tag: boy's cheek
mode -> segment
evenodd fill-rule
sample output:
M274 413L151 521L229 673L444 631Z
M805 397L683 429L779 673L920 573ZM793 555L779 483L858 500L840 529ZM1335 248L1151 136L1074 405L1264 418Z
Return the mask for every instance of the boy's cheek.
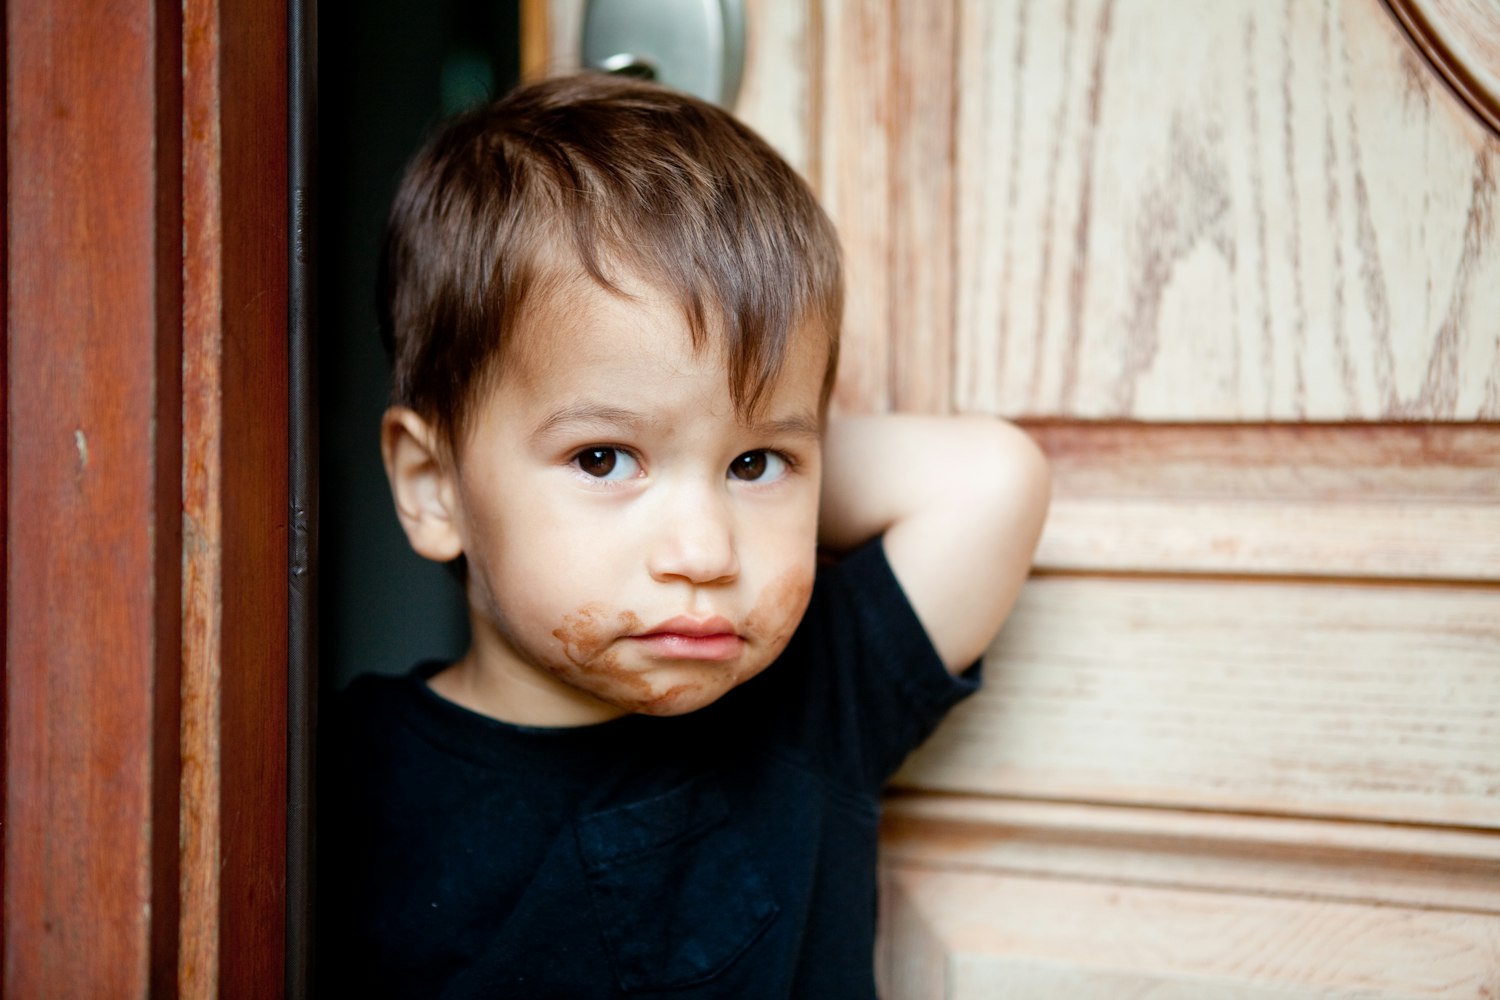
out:
M814 565L810 559L806 565L798 565L787 569L763 589L745 622L746 630L754 635L761 636L767 644L779 653L800 623L811 596L814 577Z

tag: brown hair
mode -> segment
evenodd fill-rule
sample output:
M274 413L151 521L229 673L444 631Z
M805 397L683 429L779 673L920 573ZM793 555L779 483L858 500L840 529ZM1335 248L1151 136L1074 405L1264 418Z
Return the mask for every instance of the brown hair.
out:
M381 332L393 360L393 401L427 417L451 446L460 442L475 394L497 367L529 295L548 294L570 252L591 280L622 295L607 273L614 267L655 285L682 303L696 350L702 350L714 330L723 339L730 395L740 413L750 412L778 372L791 334L803 323L823 328L830 344L825 403L836 363L843 299L837 237L806 183L757 135L720 108L663 87L599 74L583 74L535 83L445 123L415 156L398 190L386 229L378 292Z

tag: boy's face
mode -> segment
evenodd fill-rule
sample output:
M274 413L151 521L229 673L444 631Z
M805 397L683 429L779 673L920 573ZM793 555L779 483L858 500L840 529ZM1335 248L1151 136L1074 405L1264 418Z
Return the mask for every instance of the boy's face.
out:
M635 298L616 297L582 276L547 302L538 303L522 327L496 387L478 409L456 457L454 520L467 561L474 646L462 667L471 672L469 691L494 693L493 713L512 721L541 725L580 724L634 712L670 716L701 708L762 670L781 653L806 608L813 582L821 466L819 401L828 350L822 334L806 329L795 334L781 372L752 416L741 420L730 399L723 357L716 343L695 354L680 306L638 282L624 286Z

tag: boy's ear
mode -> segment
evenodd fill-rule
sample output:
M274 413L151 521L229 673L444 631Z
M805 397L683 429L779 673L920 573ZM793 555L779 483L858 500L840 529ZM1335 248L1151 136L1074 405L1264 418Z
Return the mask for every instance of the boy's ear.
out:
M463 553L463 547L458 522L457 494L453 477L436 433L430 424L415 412L405 407L396 406L385 411L381 428L381 450L398 517L412 547L421 556L439 562L449 562Z

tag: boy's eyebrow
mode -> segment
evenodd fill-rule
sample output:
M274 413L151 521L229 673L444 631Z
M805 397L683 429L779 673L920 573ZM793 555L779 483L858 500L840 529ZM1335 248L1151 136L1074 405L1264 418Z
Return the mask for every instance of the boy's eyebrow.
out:
M753 422L748 425L751 430L759 434L816 437L820 436L822 431L822 422L814 413L800 413L791 416L762 422Z
M632 428L651 423L653 418L644 413L608 404L585 402L564 407L547 416L532 432L533 438L540 438L559 427L573 423L623 425ZM747 427L756 434L818 437L822 433L822 421L811 411L771 420L750 422Z
M585 402L571 405L555 411L539 424L533 432L533 437L541 437L560 426L573 423L607 424L635 426L649 422L649 418L644 414L624 408L606 404Z

